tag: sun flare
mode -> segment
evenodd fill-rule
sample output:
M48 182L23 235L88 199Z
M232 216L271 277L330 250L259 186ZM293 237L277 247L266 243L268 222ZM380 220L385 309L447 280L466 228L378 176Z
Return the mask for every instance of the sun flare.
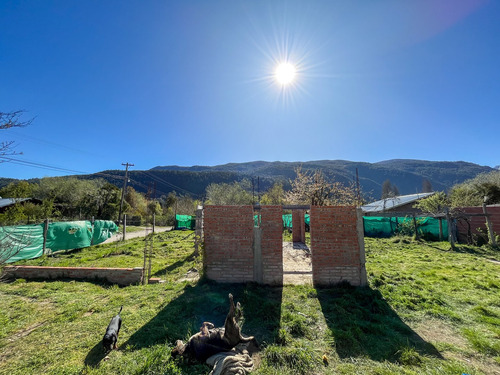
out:
M275 76L276 80L282 85L287 85L294 81L296 74L296 70L295 66L290 63L286 62L279 64L277 68L276 67Z

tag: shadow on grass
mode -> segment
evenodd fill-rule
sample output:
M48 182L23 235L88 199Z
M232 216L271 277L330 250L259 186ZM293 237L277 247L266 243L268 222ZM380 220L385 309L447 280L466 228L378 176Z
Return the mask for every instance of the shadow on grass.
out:
M380 292L367 287L357 288L345 285L324 289L318 289L318 296L324 316L333 336L337 353L340 358L345 358L361 356L368 356L371 360L382 361L398 361L404 349L413 349L420 355L431 356L437 358L443 358L435 347L423 339L402 321L396 313L383 298Z
M499 255L498 249L492 247L484 246L480 247L476 246L460 244L456 244L454 249L449 248L445 250L433 245L429 242L425 242L425 245L439 251L452 252L458 253L469 254L488 260L496 259L500 259L498 253Z
M84 362L85 365L91 367L97 367L102 360L106 355L104 351L103 346L101 341L99 341L91 350L87 355Z
M185 263L190 262L192 262L196 257L197 256L195 251L189 255L185 257L185 258L174 263L162 269L155 272L153 276L159 276L167 274L178 268L182 267Z
M185 340L198 331L204 321L212 322L218 327L223 327L229 307L228 293L232 293L236 302L240 302L243 309L244 323L242 329L242 334L247 336L254 335L260 343L273 341L278 333L280 324L282 289L273 287L264 287L253 284L218 284L203 280L194 286L187 285L179 296L171 301L153 318L137 331L131 335L129 339L120 346L129 350L137 350L159 344L166 343L173 346L178 339Z

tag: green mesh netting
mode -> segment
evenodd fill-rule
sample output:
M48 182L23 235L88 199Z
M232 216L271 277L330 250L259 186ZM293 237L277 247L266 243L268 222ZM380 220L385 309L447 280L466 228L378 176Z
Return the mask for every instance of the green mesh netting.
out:
M112 221L106 220L94 220L94 227L92 239L92 244L95 245L103 242L110 238L114 233L118 231L119 227Z
M188 215L182 215L176 214L176 222L175 229L195 229L196 221L194 216Z
M66 222L50 223L48 228L47 235L46 248L53 252L61 250L67 250L88 247L91 245L92 235L92 227L90 221L74 221L70 222Z
M363 217L364 227L364 234L368 237L390 237L397 233L410 234L414 234L414 225L412 217ZM439 239L440 232L439 227L439 219L427 217L416 218L417 224L417 229L420 235L424 236L425 238L437 240ZM448 226L446 220L442 220L442 229L444 238L446 238L448 234Z
M43 236L44 224L40 224L36 225L30 225L16 226L0 227L0 263L10 263L25 259L31 259L39 257L43 254Z
M284 214L282 215L283 223L283 228L292 228L292 214ZM254 215L254 226L257 227L259 226L260 215ZM305 224L309 226L310 224L310 216L309 214L305 214Z
M114 234L119 228L114 222L105 220L95 220L93 229L90 221L57 222L48 224L46 243L46 253L62 250L69 250L87 247L93 244L98 244L103 242ZM43 236L44 224L38 224L36 225L31 225L4 227L0 227L0 262L12 263L20 260L37 258L43 255L43 246L44 240Z

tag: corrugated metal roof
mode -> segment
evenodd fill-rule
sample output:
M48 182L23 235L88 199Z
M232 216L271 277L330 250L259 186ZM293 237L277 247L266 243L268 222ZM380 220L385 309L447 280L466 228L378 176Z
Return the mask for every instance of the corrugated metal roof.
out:
M381 200L362 206L361 208L363 212L382 212L402 206L416 201L434 194L434 192L429 193L422 193L400 196L385 199Z
M0 198L0 208L8 207L17 203L29 200L31 200L31 198Z

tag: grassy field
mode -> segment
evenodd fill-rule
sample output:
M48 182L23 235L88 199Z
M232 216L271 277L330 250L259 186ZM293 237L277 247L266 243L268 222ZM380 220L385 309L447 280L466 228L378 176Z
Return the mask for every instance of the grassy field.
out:
M201 270L201 259L193 255L193 232L175 231L156 234L152 275L164 279L167 283L144 286L119 287L94 282L17 280L11 283L0 283L0 374L209 374L209 366L188 364L170 358L170 351L176 339L187 339L206 320L222 327L227 310L227 295L230 291L243 306L245 318L243 333L256 336L261 344L257 374L500 374L500 252L486 248L462 247L452 252L447 243L416 242L408 238L366 239L367 265L369 288L353 288L346 285L327 289L316 289L310 286L263 287L254 284L238 285L189 280L184 276L194 269ZM121 243L114 243L18 263L35 265L141 267L144 240L134 239ZM117 313L121 305L123 322L118 349L105 358L101 348L101 340L109 320Z

